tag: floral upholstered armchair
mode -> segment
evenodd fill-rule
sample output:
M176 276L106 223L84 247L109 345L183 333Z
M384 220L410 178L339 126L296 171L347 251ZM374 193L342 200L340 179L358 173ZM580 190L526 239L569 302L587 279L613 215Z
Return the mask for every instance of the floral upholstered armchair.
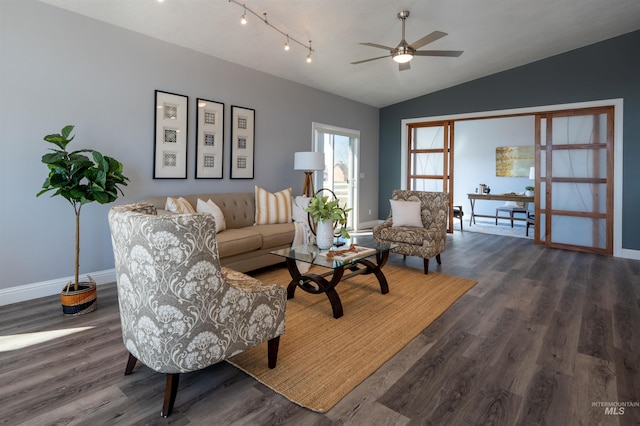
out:
M108 212L113 246L123 341L130 355L124 374L130 374L138 360L153 370L167 374L164 402L161 414L166 418L172 410L177 391L180 374L205 368L268 340L268 367L275 368L280 335L284 333L285 321L286 290L280 286L263 284L256 279L220 266L214 216L204 214L189 214L158 216L152 204L141 203L114 207Z
M373 236L375 240L399 245L391 251L408 256L415 256L424 258L424 273L428 274L429 259L435 256L438 264L442 264L440 254L444 251L446 242L448 213L448 194L444 192L430 192L403 190L394 190L392 195L391 204L392 208L388 218L381 224L374 227Z

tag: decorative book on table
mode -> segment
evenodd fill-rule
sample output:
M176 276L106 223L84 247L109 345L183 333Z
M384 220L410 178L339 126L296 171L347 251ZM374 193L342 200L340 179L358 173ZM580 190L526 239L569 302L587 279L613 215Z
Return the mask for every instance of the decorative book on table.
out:
M335 250L331 249L318 254L331 260L340 261L346 261L351 260L355 258L361 258L367 255L376 253L376 249L372 248L363 247L353 244L348 248L339 250Z

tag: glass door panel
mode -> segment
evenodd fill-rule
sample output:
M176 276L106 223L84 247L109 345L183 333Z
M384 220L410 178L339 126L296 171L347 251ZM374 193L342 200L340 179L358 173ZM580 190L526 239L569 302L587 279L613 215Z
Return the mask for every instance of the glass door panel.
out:
M561 245L565 245L585 247L590 247L603 250L606 248L606 219L595 219L584 217L554 215L552 219L552 243Z
M449 193L449 232L453 231L453 210L451 206L453 198L453 141L454 123L449 121L430 123L416 123L408 126L408 147L407 182L406 187L411 190L445 192Z
M411 174L418 176L435 176L436 178L441 180L444 173L444 155L440 152L435 153L411 153L411 161L412 167Z
M340 204L352 209L348 216L347 228L351 230L356 228L357 208L357 160L359 132L324 125L314 124L314 131L315 135L314 146L314 151L325 152L325 166L321 176L315 176L314 181L323 183L320 187L332 190L340 201Z
M442 149L444 145L444 126L433 126L431 127L421 127L413 129L414 149Z
M574 183L555 183L552 195L552 203L554 210L570 211L577 212L590 212L602 214L606 214L606 184Z
M536 184L536 225L535 234L536 242L541 242L549 246L609 254L613 253L613 173L611 156L613 152L613 107L553 112L537 116L539 133L536 142L536 165L538 176Z

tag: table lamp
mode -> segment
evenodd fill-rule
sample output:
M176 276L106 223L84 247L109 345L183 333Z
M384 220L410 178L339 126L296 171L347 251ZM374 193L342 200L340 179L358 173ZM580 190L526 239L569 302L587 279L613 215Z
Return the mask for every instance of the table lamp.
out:
M325 166L324 161L324 153L320 152L296 152L294 156L294 170L301 170L305 172L305 180L302 195L312 197L314 193L313 174L314 171L324 170Z

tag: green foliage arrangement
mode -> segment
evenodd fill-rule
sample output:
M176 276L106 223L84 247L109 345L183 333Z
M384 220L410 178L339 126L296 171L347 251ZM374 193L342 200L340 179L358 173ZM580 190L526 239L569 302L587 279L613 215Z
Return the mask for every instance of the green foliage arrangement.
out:
M308 207L304 210L312 215L312 220L316 223L326 220L331 220L334 224L336 226L340 225L339 234L342 238L349 238L350 236L346 229L348 214L352 209L345 209L344 207L340 207L338 199L329 200L329 196L324 196L319 192L311 198Z
M532 186L527 186L526 185L525 190L529 191L533 191L535 188Z
M42 190L37 193L37 197L49 191L54 191L51 197L59 195L67 199L74 209L76 220L76 233L75 284L74 289L78 290L79 280L80 224L80 212L83 205L94 201L103 204L115 201L122 192L120 186L126 186L129 179L123 175L123 166L120 162L97 151L89 149L85 149L69 152L66 147L75 137L70 135L75 126L69 125L63 128L60 134L51 134L44 137L45 141L54 144L58 149L50 148L51 152L43 155L41 161L48 166L49 173L42 186ZM90 158L84 154L91 154Z

